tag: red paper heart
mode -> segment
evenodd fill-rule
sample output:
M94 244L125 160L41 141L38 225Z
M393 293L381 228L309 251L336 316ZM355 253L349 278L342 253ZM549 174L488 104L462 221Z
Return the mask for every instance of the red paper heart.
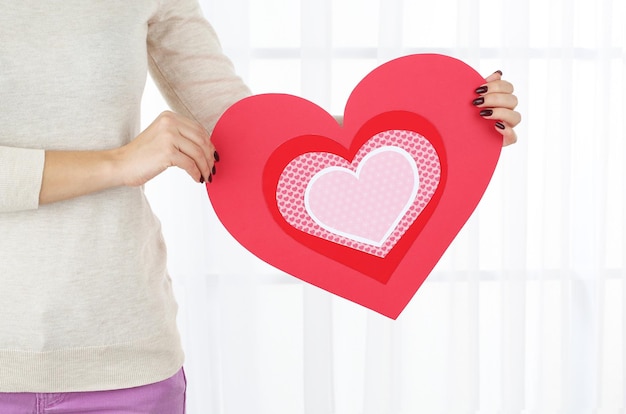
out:
M227 230L246 248L266 262L300 279L394 319L400 314L472 213L486 189L499 158L502 140L491 124L481 119L472 103L475 88L485 81L480 75L461 61L445 56L428 54L406 56L381 65L364 78L353 91L347 103L342 127L325 111L311 102L291 95L275 94L256 95L242 100L227 110L214 129L212 139L221 154L219 177L206 187L214 209ZM335 164L356 170L359 158L386 144L400 148L414 157L420 178L415 205L422 196L421 208L407 211L407 219L399 222L387 242L392 247L377 253L374 246L336 234L324 237L319 229L311 230L310 212L301 205L286 206L308 186L312 176L328 167L322 160L332 158ZM413 149L388 141L369 147L372 137L399 132L412 137L418 135L426 139L435 153L427 147ZM307 161L303 154L318 154ZM305 178L305 167L311 173ZM362 217L376 217L369 213Z

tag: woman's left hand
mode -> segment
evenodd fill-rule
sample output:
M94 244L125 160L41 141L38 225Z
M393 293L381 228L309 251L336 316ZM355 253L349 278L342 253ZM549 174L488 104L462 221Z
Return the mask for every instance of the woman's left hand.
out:
M503 137L503 147L517 142L517 136L514 127L518 125L521 121L521 114L514 110L518 104L518 98L513 94L514 90L513 84L501 79L502 75L501 71L497 71L485 79L486 83L479 86L475 91L479 96L472 102L476 107L480 108L480 116L486 119L496 121L494 127Z

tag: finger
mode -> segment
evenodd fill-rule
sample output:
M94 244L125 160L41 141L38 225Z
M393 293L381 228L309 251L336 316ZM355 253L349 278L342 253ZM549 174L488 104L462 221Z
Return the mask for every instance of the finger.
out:
M213 149L208 132L198 122L176 113L170 111L166 111L159 115L159 125L167 129L174 129L177 133L194 142L201 147L210 146L205 152L207 153L207 158L212 158Z
M521 115L519 112L503 108L488 108L480 111L480 116L486 119L494 120L498 120L503 122L513 127L517 126L521 121Z
M215 150L211 141L208 133L200 124L183 117L182 122L178 126L178 132L186 138L192 141L203 149L206 155L206 158L213 160L213 154Z
M499 121L495 123L494 127L503 137L503 147L513 144L517 141L517 136L515 130L509 125L503 122Z
M200 176L200 180L208 180L212 173L212 168L214 168L212 159L208 158L206 153L203 148L190 139L180 136L178 140L174 144L179 151L194 163Z
M183 152L193 160L201 172L201 180L205 179L209 180L215 172L215 149L206 130L198 122L179 114L170 111L166 111L161 114L155 123L162 133L166 133L172 137L172 144L179 150Z
M180 168L187 172L196 182L203 182L204 180L203 175L194 159L193 159L183 152L181 151L176 151L172 156L171 161L172 165Z
M510 82L503 80L496 80L489 82L482 85L475 90L476 93L480 95L484 95L492 93L505 93L512 94L514 91L514 86Z
M471 103L480 108L504 108L512 110L518 105L518 100L516 96L512 94L506 93L491 93L477 98Z
M183 116L177 115L177 131L179 135L195 144L199 148L202 150L204 160L206 160L206 170L204 162L198 164L201 169L203 176L209 179L211 175L215 175L216 171L215 163L217 160L215 147L211 141L208 133L201 124ZM198 157L194 151L194 160Z

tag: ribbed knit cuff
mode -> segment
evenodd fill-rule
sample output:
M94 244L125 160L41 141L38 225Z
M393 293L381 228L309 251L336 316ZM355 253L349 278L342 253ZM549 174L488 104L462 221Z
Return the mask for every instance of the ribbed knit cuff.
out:
M39 196L41 188L44 164L45 160L45 151L41 149L29 149L6 147L0 147L0 213L37 209L39 205Z

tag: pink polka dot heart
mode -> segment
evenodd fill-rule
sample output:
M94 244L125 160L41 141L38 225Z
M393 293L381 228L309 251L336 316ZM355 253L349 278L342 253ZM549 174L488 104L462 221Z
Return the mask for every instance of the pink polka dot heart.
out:
M308 234L357 250L380 257L385 257L413 223L434 195L441 177L441 167L439 158L433 146L426 138L415 132L403 130L389 130L375 135L364 144L351 162L335 154L322 152L313 152L300 155L291 161L280 176L276 193L278 209L286 221L295 228Z

